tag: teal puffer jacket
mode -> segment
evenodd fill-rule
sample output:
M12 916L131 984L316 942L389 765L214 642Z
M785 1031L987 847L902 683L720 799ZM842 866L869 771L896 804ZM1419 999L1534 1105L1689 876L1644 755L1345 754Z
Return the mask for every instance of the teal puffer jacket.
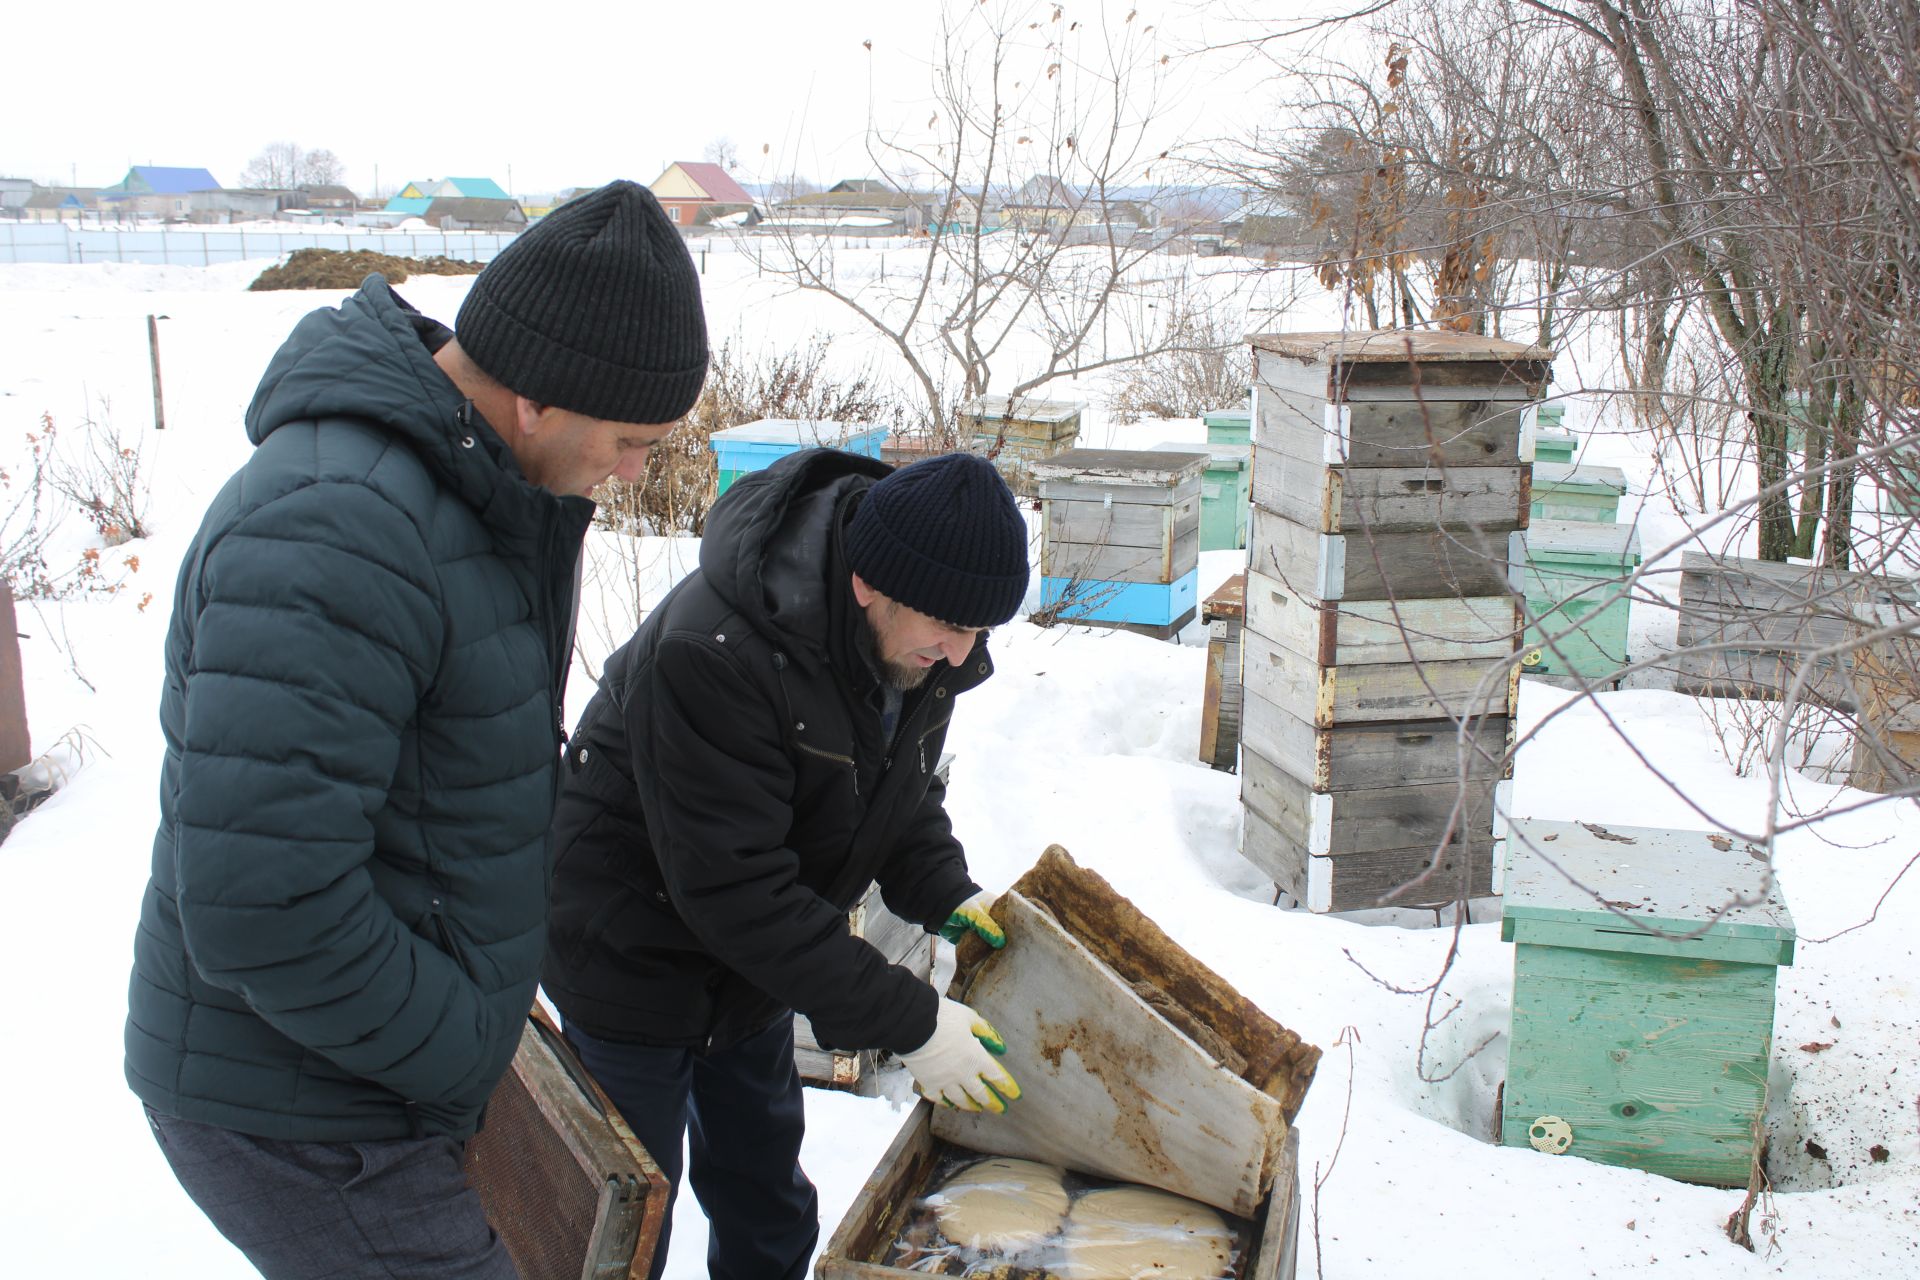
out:
M271 363L246 417L255 453L214 499L180 569L166 649L160 823L137 935L126 1028L126 1075L134 1092L157 1111L268 1137L332 1142L472 1132L491 1089L510 1061L532 1000L544 941L545 866L578 554L593 507L529 485L501 441L431 359L450 331L416 313L375 276L344 304L305 317Z

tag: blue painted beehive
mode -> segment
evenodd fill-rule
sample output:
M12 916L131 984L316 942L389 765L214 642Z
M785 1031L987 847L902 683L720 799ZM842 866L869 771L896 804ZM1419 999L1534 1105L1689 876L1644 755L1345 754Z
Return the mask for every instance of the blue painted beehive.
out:
M740 475L767 467L780 458L803 449L819 447L833 448L878 458L888 433L887 428L870 424L819 420L765 419L744 425L713 432L709 440L717 456L719 472L718 491L723 494Z
M1042 606L1063 621L1135 630L1168 639L1195 617L1203 476L1210 462L1209 453L1074 449L1032 465L1043 509Z

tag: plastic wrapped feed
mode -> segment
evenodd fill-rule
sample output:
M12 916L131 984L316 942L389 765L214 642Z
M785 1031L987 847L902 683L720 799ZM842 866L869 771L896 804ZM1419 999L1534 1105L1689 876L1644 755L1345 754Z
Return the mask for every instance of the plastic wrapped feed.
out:
M1183 1197L1148 1188L1127 1186L1087 1191L1074 1200L1058 1246L1058 1258L1047 1268L1062 1280L1213 1280L1229 1273L1234 1258L1235 1234L1218 1212Z
M1008 1157L965 1159L951 1155L941 1160L887 1258L888 1265L924 1274L995 1280L1223 1280L1234 1275L1243 1255L1246 1225L1195 1201L1160 1190L1098 1179L1043 1163Z
M1014 1158L994 1158L965 1167L928 1196L940 1234L953 1245L992 1254L1016 1254L1031 1250L1060 1229L1069 1201L1061 1168Z

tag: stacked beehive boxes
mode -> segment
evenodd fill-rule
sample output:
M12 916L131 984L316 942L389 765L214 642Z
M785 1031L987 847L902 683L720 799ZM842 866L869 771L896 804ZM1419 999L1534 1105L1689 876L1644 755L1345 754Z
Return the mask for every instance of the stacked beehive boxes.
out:
M1269 334L1251 339L1256 363L1253 501L1243 647L1242 777L1244 854L1296 900L1317 911L1434 904L1497 892L1493 845L1500 832L1521 622L1509 540L1529 519L1531 408L1549 377L1549 353L1537 347L1453 332Z

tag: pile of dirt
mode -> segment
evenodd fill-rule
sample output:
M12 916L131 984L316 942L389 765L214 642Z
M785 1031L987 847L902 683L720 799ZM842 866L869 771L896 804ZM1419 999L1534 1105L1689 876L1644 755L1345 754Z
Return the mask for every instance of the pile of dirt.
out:
M369 274L379 272L392 284L404 282L410 274L437 275L476 275L484 264L435 256L422 260L388 255L368 250L342 251L312 248L294 251L286 262L267 269L248 288L253 291L301 289L357 289Z

